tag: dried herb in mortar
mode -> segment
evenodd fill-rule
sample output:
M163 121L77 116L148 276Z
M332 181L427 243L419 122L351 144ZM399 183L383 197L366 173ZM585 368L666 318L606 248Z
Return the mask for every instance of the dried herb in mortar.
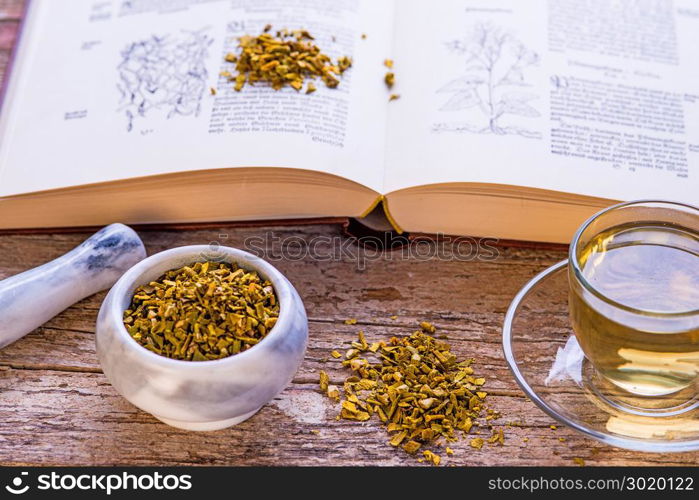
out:
M136 288L132 302L123 315L124 324L131 336L144 347L156 353L169 358L192 361L203 361L223 358L247 350L263 339L276 323L279 313L279 305L271 283L263 280L255 271L247 271L234 264L214 262L202 262L167 272L157 280Z

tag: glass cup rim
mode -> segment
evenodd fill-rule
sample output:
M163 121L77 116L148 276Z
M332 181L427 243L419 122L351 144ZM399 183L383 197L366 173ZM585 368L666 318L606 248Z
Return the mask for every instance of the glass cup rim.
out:
M681 207L696 212L699 216L699 207L690 204L667 200L647 199L617 203L601 210L588 218L578 229L574 235L569 246L569 265L578 281L585 289L604 302L616 308L640 315L650 316L658 318L677 318L690 317L695 315L699 315L699 308L694 310L668 313L650 311L634 308L621 303L609 297L600 291L585 278L579 265L575 250L582 234L593 222L610 212L626 207L631 207L636 205L659 204L677 207Z

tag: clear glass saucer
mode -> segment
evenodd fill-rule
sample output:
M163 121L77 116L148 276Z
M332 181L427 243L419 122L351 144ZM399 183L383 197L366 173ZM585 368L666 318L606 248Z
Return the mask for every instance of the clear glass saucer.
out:
M567 259L545 270L524 286L513 300L507 312L503 329L503 346L505 357L517 382L531 400L549 415L566 425L609 445L645 452L682 452L699 450L699 388L694 386L664 397L640 397L624 391L597 374L578 346L568 317L568 294Z

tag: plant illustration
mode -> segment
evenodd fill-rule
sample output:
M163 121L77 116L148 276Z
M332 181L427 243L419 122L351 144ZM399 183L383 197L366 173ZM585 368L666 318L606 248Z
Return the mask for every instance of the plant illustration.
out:
M502 123L508 115L529 118L539 117L540 113L529 103L539 97L533 93L516 90L517 87L528 87L526 80L526 69L539 63L538 55L509 33L491 24L477 24L468 38L449 42L447 46L453 52L465 57L465 74L445 85L438 92L452 95L442 107L441 111L460 111L477 108L484 119L477 124L467 124L451 129L478 133L515 134L530 137L540 137L540 133L513 126L507 126Z
M208 73L205 62L213 39L207 32L208 27L204 27L197 31L185 31L177 35L156 35L127 44L121 52L121 60L117 68L118 74L117 86L120 96L119 111L125 114L127 121L126 131L132 131L136 123L153 115L158 114L167 119L177 116L199 117L203 98L207 88Z

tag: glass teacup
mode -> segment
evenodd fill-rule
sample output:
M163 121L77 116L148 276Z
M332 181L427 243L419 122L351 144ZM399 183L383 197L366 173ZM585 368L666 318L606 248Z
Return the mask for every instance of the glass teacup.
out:
M584 223L573 238L569 252L569 309L575 335L587 359L602 377L630 394L647 397L661 397L690 388L696 397L699 371L699 208L684 204L658 201L638 201L614 206L600 212Z

